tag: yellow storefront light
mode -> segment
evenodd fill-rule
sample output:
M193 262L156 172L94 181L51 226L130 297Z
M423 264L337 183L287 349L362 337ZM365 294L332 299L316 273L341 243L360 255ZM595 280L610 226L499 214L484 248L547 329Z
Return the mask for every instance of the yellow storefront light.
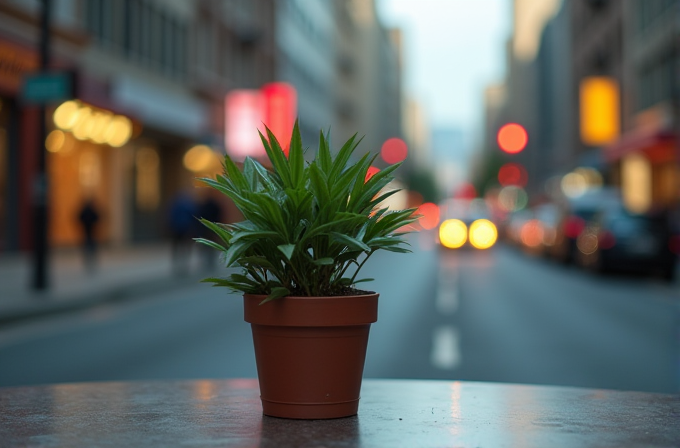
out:
M94 124L91 119L92 113L92 109L88 107L83 107L79 109L76 115L76 122L72 130L74 136L79 140L87 140L92 126Z
M469 234L470 243L477 249L488 249L494 245L498 237L496 226L491 221L484 219L478 219L471 224Z
M78 118L78 113L81 105L75 100L70 100L61 104L55 111L53 115L53 119L56 126L63 130L71 130L76 125Z
M89 133L89 138L96 143L101 144L106 143L106 132L112 118L112 114L104 112L95 112L91 119L93 123Z
M196 145L188 150L183 157L183 165L189 170L196 173L207 171L213 164L216 160L216 156L212 149L205 145Z
M646 157L640 154L632 154L623 158L621 166L622 182L622 196L625 207L632 213L643 213L649 210L652 204L652 170L650 162Z
M441 244L445 247L454 249L463 246L467 240L467 226L461 220L455 219L448 219L441 224L439 230L439 237Z
M609 144L619 137L620 130L620 123L619 116L620 112L619 89L618 82L612 77L586 77L581 81L580 88L580 135L584 144L594 146Z
M124 116L116 115L111 119L107 128L104 134L104 137L107 144L114 147L120 147L126 144L129 140L132 134L132 124L130 120Z
M108 111L86 105L76 100L63 102L56 110L53 116L55 125L61 130L72 132L75 138L82 141L89 140L99 144L107 144L114 147L120 147L126 144L132 136L133 128L131 120L121 115L115 115Z
M47 150L52 153L60 152L63 148L66 140L66 136L64 132L60 130L52 130L48 135L45 142L45 146Z

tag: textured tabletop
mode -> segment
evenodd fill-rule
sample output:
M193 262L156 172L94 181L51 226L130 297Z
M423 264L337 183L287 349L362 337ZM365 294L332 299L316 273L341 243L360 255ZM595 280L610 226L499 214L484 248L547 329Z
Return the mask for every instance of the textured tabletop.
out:
M465 382L403 380L364 380L359 415L343 419L306 421L278 419L262 415L257 380L213 380L87 383L0 389L0 446L132 447L137 446L320 447L505 447L614 447L631 446L680 447L680 395L670 395L572 388Z

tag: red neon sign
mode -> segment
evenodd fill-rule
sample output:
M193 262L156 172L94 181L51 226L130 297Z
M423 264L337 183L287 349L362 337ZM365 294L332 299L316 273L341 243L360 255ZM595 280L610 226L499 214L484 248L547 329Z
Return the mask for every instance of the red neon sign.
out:
M297 97L295 88L289 84L281 82L265 84L261 89L264 98L265 108L263 122L272 132L282 147L287 157L288 154L288 148L297 112Z

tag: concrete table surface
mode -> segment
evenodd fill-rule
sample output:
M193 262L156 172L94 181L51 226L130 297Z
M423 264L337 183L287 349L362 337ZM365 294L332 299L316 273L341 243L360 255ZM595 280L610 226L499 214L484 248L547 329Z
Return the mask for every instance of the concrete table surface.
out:
M257 379L119 382L61 384L32 387L0 388L0 446L133 447L142 446L311 447L601 447L680 447L680 395L673 395L559 387L447 381L407 380L364 380L358 416L332 420L288 420L262 416Z

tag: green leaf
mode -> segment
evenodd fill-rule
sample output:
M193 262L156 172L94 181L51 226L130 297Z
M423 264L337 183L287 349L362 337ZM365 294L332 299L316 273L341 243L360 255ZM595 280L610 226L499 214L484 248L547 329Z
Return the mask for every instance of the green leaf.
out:
M268 137L268 141L260 132L261 141L262 140L269 158L276 172L278 173L282 180L284 187L294 187L291 177L291 173L289 163L284 153L284 152L275 136L267 126L266 131Z
M412 250L406 248L398 247L384 247L380 249L392 252L401 253L412 253Z
M320 170L324 173L328 173L331 168L332 162L330 150L329 138L327 134L326 138L320 129L319 144L316 160L318 161Z
M372 278L363 278L365 279L356 280L355 279L354 284L365 282L374 281L374 279Z
M317 265L332 265L335 263L333 259L334 258L326 257L324 258L322 258L314 260L313 259L313 263Z
M231 240L231 236L229 230L222 227L217 223L213 223L210 221L202 218L198 220L205 226L219 236L222 241L229 246Z
M227 251L227 249L219 244L213 241L202 238L194 238L193 240L197 242L205 245L220 251Z
M230 242L233 244L243 239L250 239L254 240L266 238L269 238L273 240L281 240L281 235L277 232L273 231L261 230L255 230L251 231L250 230L246 231L239 231L234 233Z
M236 165L232 160L228 154L225 155L223 165L225 168L226 173L228 177L240 191L248 188L248 183L246 179Z
M338 177L343 171L346 167L350 157L362 139L355 143L356 138L357 134L354 134L343 146L336 157L332 164L331 170L328 177L332 180Z
M295 249L295 244L286 244L284 245L280 245L276 247L285 255L285 257L289 260L291 260Z
M304 157L299 127L298 126L298 121L296 120L294 125L289 148L289 162L291 173L291 181L294 188L298 188L305 185L303 176L304 172Z
M250 247L253 243L253 241L240 241L231 245L225 254L225 258L224 263L226 267L230 267L234 265L237 261Z
M363 251L370 252L370 247L366 245L366 244L347 235L336 232L332 232L331 234L334 239L339 242L346 245L352 249L362 250Z
M267 258L260 256L247 256L239 259L238 261L240 265L244 266L248 265L252 265L260 267L269 269L274 267Z
M290 291L286 288L282 287L276 287L272 289L271 293L259 304L261 305L271 301L274 300L290 295Z

